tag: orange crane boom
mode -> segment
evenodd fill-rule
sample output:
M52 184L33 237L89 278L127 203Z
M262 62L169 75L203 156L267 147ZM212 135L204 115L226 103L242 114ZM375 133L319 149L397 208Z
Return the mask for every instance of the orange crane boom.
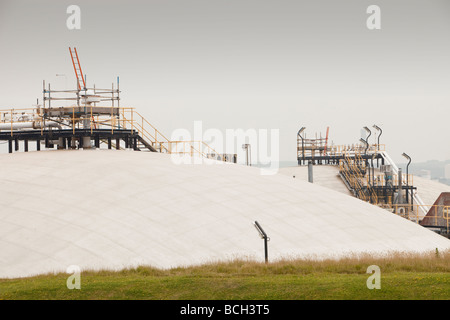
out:
M78 90L85 90L86 88L85 80L82 71L79 59L76 48L74 47L73 51L69 46L69 50L71 57L75 73L77 80Z

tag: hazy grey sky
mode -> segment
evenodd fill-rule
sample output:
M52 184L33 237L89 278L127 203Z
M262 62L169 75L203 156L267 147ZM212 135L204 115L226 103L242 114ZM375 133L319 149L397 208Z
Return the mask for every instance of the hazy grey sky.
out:
M42 97L42 79L52 83L53 88L75 87L75 78L68 50L68 46L77 47L88 85L109 86L120 75L122 105L135 107L167 136L178 127L192 130L194 121L202 120L204 129L251 128L280 129L280 160L296 160L296 133L301 126L307 127L307 135L324 132L330 125L330 138L336 144L357 143L361 127L376 124L383 128L382 141L395 161L403 161L400 154L405 151L416 161L450 159L450 38L450 0L346 1L224 0L96 1L2 1L0 5L0 108L29 107ZM81 30L69 30L66 26L67 6L75 4L81 7ZM381 8L381 30L368 30L366 8L373 3ZM67 77L55 77L63 73Z

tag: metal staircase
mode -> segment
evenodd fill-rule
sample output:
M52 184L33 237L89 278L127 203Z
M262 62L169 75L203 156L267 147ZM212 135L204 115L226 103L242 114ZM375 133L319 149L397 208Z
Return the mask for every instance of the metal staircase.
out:
M365 177L367 169L364 159L356 152L353 156L345 155L343 159L340 162L339 175L343 181L346 186L354 196L364 201L367 201L373 203L378 203L377 195L375 191L369 183L367 183Z

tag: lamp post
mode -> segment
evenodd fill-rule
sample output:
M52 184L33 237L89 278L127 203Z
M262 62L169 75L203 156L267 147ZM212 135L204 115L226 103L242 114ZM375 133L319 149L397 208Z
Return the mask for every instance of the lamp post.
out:
M371 135L371 131L366 125L364 128L368 133L368 135L365 140L366 140L367 146L365 154L367 151L367 147L368 149L369 144L368 140Z
M380 137L382 133L382 129L376 125L373 125L373 129L374 128L379 131L380 131L379 136L378 134L377 146L378 151L379 149L380 141Z
M242 147L242 149L246 151L246 164L247 166L251 166L251 145L249 144L243 144ZM249 153L250 155L250 162L249 159Z
M368 146L368 142L365 140L361 138L360 137L360 142L361 142L366 145L365 151L365 155L366 154ZM366 169L368 166L368 160L366 157L365 161ZM369 170L369 182L370 180L370 168Z
M360 137L360 142L361 142L366 146L365 149L365 154L367 151L368 145L367 141L361 138Z
M405 153L403 153L402 156L406 158L408 161L408 163L406 169L407 178L406 189L406 202L409 203L408 198L409 188L409 166L411 162L411 157ZM413 197L412 193L412 189L411 191L411 203L412 201Z
M304 143L304 140L302 136L301 137L301 133L306 129L306 127L302 127L298 132L298 137L300 137L302 141L302 160L303 164L305 160Z
M372 175L372 179L371 186L373 191L374 184L375 186L375 181L374 168L373 161L376 155L377 154L373 154L371 158Z
M365 154L366 158L365 161L366 159L366 167L368 167L367 151L369 147L369 143L368 140L371 135L371 131L366 125L364 128L368 133L368 134L365 140L366 144ZM369 181L370 179L370 169L369 171Z
M377 154L379 150L380 152L380 137L382 133L382 129L378 126L374 124L373 127L374 128L380 132L378 135L377 144ZM377 167L379 167L378 157L377 160Z

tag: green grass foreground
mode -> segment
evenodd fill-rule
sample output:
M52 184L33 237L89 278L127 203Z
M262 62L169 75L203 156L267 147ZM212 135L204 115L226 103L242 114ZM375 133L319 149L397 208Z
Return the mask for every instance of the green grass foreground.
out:
M162 270L149 267L141 267L114 272L110 271L87 271L81 273L81 289L69 290L66 285L69 274L50 274L27 278L0 280L0 299L167 299L171 300L224 299L259 299L264 300L321 299L419 299L424 300L433 299L450 300L450 252L421 255L394 254L384 258L374 258L368 257L318 261L300 260L289 260L267 264L241 260L208 264L191 267ZM378 265L381 271L381 289L367 289L366 282L371 275L365 272L370 265Z

